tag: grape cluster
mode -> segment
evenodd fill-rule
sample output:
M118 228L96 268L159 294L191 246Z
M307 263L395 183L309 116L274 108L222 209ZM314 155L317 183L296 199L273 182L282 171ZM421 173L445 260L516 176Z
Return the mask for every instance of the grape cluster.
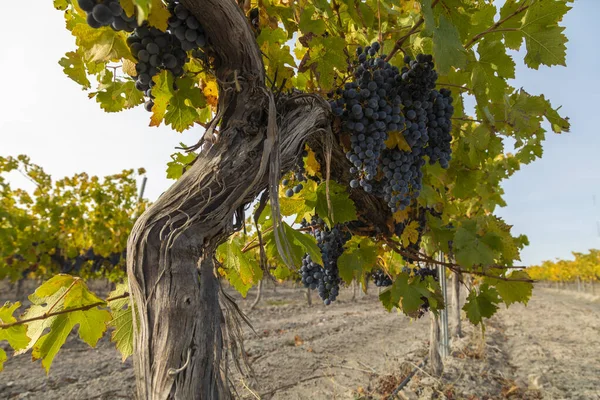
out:
M127 16L120 4L118 0L78 0L79 7L86 12L87 16L86 20L89 26L93 28L99 28L104 26L108 26L117 31L133 32L136 27L138 27L136 15Z
M300 270L301 274L301 281L306 288L317 289L319 281L322 277L323 273L323 267L317 263L313 262L311 256L308 254L304 254L302 261L302 266Z
M384 150L382 158L382 169L383 175L381 179L381 189L383 192L383 197L392 211L403 210L410 205L411 199L418 197L422 186L422 166L426 163L421 156L421 148L416 147L410 152L398 149L388 149Z
M88 13L87 22L93 28L110 25L113 29L133 32L127 39L128 45L136 61L136 88L144 93L148 99L144 106L147 111L151 111L154 105L154 96L151 92L155 82L151 79L163 70L169 70L176 78L184 75L184 65L189 59L187 51L191 51L194 56L206 59L202 49L207 43L206 35L199 21L177 0L167 0L167 8L171 15L168 21L168 28L166 32L150 26L145 22L142 26L138 26L136 16L127 17L118 0L78 0L80 7Z
M304 228L309 227L313 227L313 231L322 255L323 266L314 262L308 253L303 257L301 270L302 282L305 287L318 290L319 295L326 306L334 302L339 294L339 288L341 281L337 263L339 256L343 253L345 244L351 237L350 233L344 229L342 225L337 225L330 229L326 226L322 228L323 222L319 217L313 216L310 224L304 219L301 224Z
M372 278L374 282L377 287L385 287L390 286L394 283L393 282L391 278L385 271L381 269L376 269L378 270L373 271L371 275Z
M454 110L452 105L453 99L449 90L442 88L439 92L435 91L431 91L431 101L433 105L428 111L427 118L427 123L429 135L429 145L424 149L425 155L428 155L431 165L438 161L443 168L447 168L451 157L451 151L450 144L452 139L451 134L451 120Z
M446 169L451 158L451 117L453 112L451 92L447 90L435 91L437 76L431 55L418 54L415 60L406 55L402 69L391 65L384 54L378 55L381 45L376 42L369 46L358 49L353 81L345 83L343 87L329 94L332 113L342 119L343 129L350 134L350 149L345 155L352 164L350 171L355 177L349 182L352 188L362 187L365 191L384 198L392 211L403 210L418 196L422 186L422 168L425 164L424 156L428 156L431 163L439 162ZM391 132L400 132L410 149L386 149L386 142Z
M154 104L151 89L155 84L152 78L162 70L170 70L175 77L183 76L183 65L187 62L188 58L186 53L181 47L180 41L173 35L168 32L163 32L155 28L145 25L136 29L134 33L127 38L127 42L131 50L132 54L137 59L136 68L137 75L136 84L136 88L144 93L149 99L145 105L146 111L151 111Z
M413 268L413 273L420 278L421 281L425 280L426 277L429 276L433 277L436 281L438 280L437 269L427 268Z
M194 17L184 5L174 1L169 1L168 9L171 14L169 21L169 29L181 43L181 47L184 51L188 51L200 48L206 46L206 34L204 33L204 29L196 17Z

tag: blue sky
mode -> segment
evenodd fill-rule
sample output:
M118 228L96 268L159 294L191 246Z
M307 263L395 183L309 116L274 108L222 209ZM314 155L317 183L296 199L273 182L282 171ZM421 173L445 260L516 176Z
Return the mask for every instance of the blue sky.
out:
M560 135L548 133L542 158L529 165L525 166L503 185L508 206L498 210L498 214L514 225L514 231L528 235L531 244L523 253L524 264L536 263L546 259L569 257L571 252L600 247L600 236L596 224L600 219L600 137L598 133L600 110L600 77L598 73L600 65L597 41L600 36L600 25L597 19L600 14L600 0L577 0L563 21L569 41L567 45L567 67L541 67L537 71L526 68L520 60L516 72L517 80L511 83L517 87L522 87L532 94L545 94L555 106L562 106L561 113L570 118L572 132ZM592 201L596 195L596 207Z
M28 26L44 28L43 34L37 29L23 31L21 20L9 18L0 25L0 46L7 57L0 64L0 74L3 78L2 93L0 97L0 156L26 154L56 178L81 172L103 176L128 168L145 167L148 171L147 197L153 200L172 183L165 178L165 168L173 149L181 142L193 144L201 133L199 127L180 134L164 127L148 128L148 114L141 108L114 114L106 114L73 82L65 76L57 62L65 52L75 49L74 40L64 26L61 12L54 10L51 1L47 0L28 10ZM543 158L525 167L504 184L508 206L496 212L514 226L514 232L528 235L531 244L523 253L523 264L530 264L557 257L566 258L573 251L581 251L600 246L600 237L596 225L600 218L600 137L597 132L600 115L600 56L596 42L600 36L600 0L578 0L565 19L566 33L569 38L567 67L541 68L537 71L528 69L518 59L517 78L512 84L534 94L545 94L555 106L562 105L562 113L571 118L571 133L560 135L548 134ZM2 6L5 15L16 15L23 5L10 1ZM597 195L596 206L592 202Z

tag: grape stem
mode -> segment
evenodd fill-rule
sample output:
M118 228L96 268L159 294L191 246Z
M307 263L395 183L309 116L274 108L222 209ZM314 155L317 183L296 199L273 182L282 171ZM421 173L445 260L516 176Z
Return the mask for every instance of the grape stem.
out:
M532 279L510 278L488 274L482 271L468 270L462 269L460 265L453 263L440 261L418 252L412 252L409 250L403 250L398 242L396 242L390 239L386 239L386 243L395 251L403 256L407 256L415 261L444 266L448 268L453 272L464 273L493 278L505 281L517 281L533 283L536 282ZM489 265L488 268L505 269L525 269L525 266L511 266Z
M437 81L436 86L448 87L452 87L460 89L466 91L473 92L473 89L472 89L468 87L454 84L438 82Z
M80 281L80 278L76 277L69 287L65 290L65 291L52 305L52 306L42 315L45 316L49 315L54 308L70 291L76 283Z

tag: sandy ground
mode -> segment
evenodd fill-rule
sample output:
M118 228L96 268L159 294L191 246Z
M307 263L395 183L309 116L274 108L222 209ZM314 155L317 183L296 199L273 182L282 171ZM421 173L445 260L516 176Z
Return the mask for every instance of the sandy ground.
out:
M352 291L346 288L333 306L325 307L313 296L314 306L307 306L303 291L289 288L266 288L261 302L255 310L249 310L254 294L238 302L252 320L255 331L245 329L246 351L254 372L254 379L231 374L239 396L245 399L385 399L411 370L415 368L427 353L429 334L429 318L413 321L401 315L385 312L379 303L375 292L351 302ZM427 365L416 374L398 398L411 399L585 399L600 400L600 298L552 289L536 289L528 306L515 305L501 311L487 325L485 334L463 322L465 336L452 342L452 355L445 360L444 374L440 377L430 376ZM104 338L94 350L71 334L46 377L39 362L32 363L28 354L8 359L0 376L0 399L131 399L134 385L131 359L123 363L114 347Z

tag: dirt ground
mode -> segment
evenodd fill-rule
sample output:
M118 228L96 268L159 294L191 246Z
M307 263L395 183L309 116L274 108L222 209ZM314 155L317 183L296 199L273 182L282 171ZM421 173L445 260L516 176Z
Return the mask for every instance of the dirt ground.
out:
M386 399L408 373L416 368L427 353L430 323L428 316L414 322L402 315L386 312L379 303L376 292L351 300L353 290L345 289L333 305L326 307L313 295L313 307L307 306L303 290L278 287L276 292L268 286L257 309L249 310L255 295L252 291L245 301L238 297L240 305L252 321L255 332L245 328L245 347L255 375L253 379L231 374L240 398L281 400L310 399ZM453 340L451 356L444 360L444 374L440 377L431 376L425 364L398 395L404 399L581 399L600 400L600 298L589 295L541 288L536 290L528 306L512 305L488 322L483 340L480 328L475 329L463 321L465 337ZM39 362L32 363L29 354L9 358L0 374L0 399L131 399L134 387L131 359L121 364L120 356L108 340L104 339L93 350L72 334L46 376ZM2 302L11 296L4 290Z

